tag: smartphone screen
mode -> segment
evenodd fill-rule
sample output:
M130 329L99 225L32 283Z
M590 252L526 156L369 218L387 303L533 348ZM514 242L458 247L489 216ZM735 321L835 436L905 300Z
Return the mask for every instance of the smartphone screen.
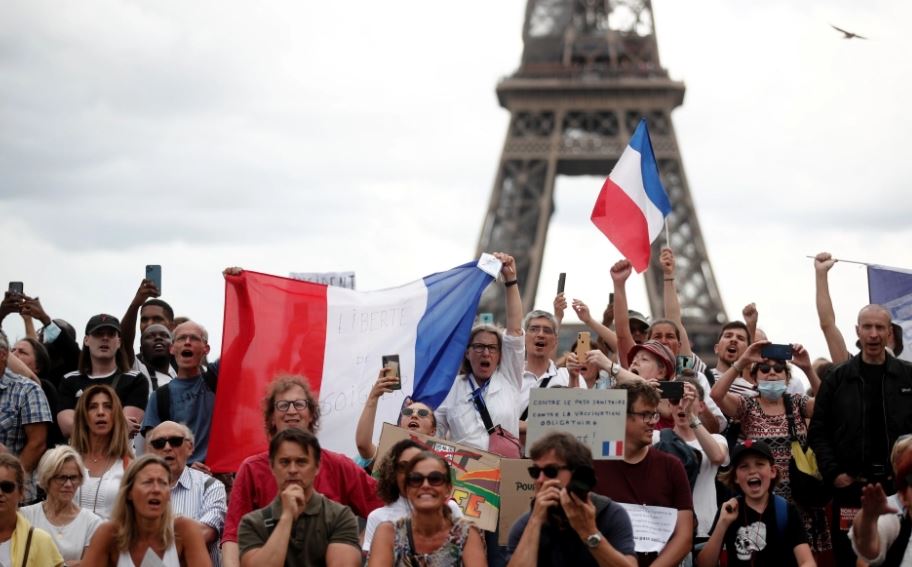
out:
M162 286L162 270L160 265L146 265L145 272L145 277L153 282L156 286L159 292L161 292Z
M390 389L397 390L401 390L401 378L399 362L399 357L398 353L393 355L382 355L382 365L389 375L390 374L395 376L400 380Z
M684 382L667 381L663 382L659 382L659 386L661 393L661 399L678 400L683 399L684 389Z
M23 282L19 281L10 281L8 290L11 295L24 295L24 287Z
M560 273L559 276L557 292L559 294L564 292L565 286L566 277L566 273Z
M787 361L791 360L793 355L791 345L787 344L769 344L762 347L761 352L761 357L769 359Z

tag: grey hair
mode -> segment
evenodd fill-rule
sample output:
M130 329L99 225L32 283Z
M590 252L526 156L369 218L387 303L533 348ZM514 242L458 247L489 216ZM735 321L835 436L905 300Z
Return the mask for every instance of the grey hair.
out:
M178 327L190 324L196 325L200 329L202 336L203 341L207 343L209 337L208 332L205 327L201 324L193 320L188 320L181 323L175 327L175 333Z
M559 325L555 317L552 313L542 310L533 310L525 315L522 325L524 330L528 330L531 320L538 318L545 318L551 323L555 331L557 331Z
M180 422L170 421L166 421L158 424L156 427L149 431L146 437L151 440L152 436L156 430L158 430L161 426L166 424L171 425L175 425L181 430L185 437L187 437L191 443L195 445L195 440L194 435L191 429L185 424Z

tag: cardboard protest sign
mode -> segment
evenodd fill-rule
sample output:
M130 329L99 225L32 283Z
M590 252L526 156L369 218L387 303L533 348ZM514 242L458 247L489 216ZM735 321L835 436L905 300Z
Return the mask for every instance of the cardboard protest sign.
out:
M528 468L534 463L529 459L501 459L501 471L500 494L501 502L499 520L500 530L498 543L505 546L508 542L510 529L517 519L525 513L530 511L530 504L534 496L534 480L529 477Z
M625 390L585 390L573 388L532 388L530 392L529 412L527 422L526 448L550 431L563 431L572 434L581 442L591 448L593 459L600 460L623 459L626 418L626 398L627 394Z
M447 460L454 471L452 499L460 506L465 517L481 529L494 532L496 530L501 502L499 491L501 479L500 457L472 447L455 443L398 427L384 422L379 442L376 462L380 461L395 443L404 439L411 438L427 449L433 451Z

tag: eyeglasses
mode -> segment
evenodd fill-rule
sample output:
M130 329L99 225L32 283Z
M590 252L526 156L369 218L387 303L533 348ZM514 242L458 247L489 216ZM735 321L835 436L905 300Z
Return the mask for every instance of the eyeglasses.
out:
M416 488L421 487L426 480L431 487L438 487L444 485L448 479L447 475L438 471L434 471L427 475L423 475L419 473L411 472L406 478L406 482L409 487Z
M772 365L765 363L759 363L757 366L758 371L765 373L770 373L771 369L772 370L778 373L784 372L786 368L786 365L782 363L776 363Z
M403 408L401 411L401 415L406 417L410 417L414 415L425 418L430 416L431 412L430 410L423 408L416 409L412 408Z
M78 485L82 478L80 475L56 475L50 479L62 485L66 485L68 482L74 485Z
M653 423L659 421L660 415L658 411L645 411L643 412L627 412L627 416L639 416L643 421L648 423L653 421Z
M532 325L526 330L530 334L537 334L539 333L547 335L554 335L555 333L554 329L549 326Z
M534 466L534 465L527 468L530 477L534 480L538 478L542 472L548 479L555 479L561 470L567 470L571 467L566 466L548 465L544 467Z
M149 441L149 443L154 449L159 450L163 449L167 443L173 448L177 448L182 446L186 439L184 436L172 436L170 437L162 437Z
M280 400L275 402L274 407L280 412L287 412L290 408L292 404L297 411L302 411L310 407L310 402L305 399L299 399L297 400Z
M13 492L18 486L16 482L10 481L0 481L0 489L4 493L8 494Z
M493 355L499 351L499 346L495 344L473 343L469 346L473 352L480 354L486 351L491 352Z

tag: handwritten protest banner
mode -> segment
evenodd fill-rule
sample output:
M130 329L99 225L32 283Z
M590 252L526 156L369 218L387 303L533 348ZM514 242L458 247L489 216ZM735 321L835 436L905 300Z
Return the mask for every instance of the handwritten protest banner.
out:
M530 398L526 442L527 451L535 441L551 431L563 431L572 434L581 442L590 447L594 459L600 460L621 459L623 455L623 442L625 434L626 416L626 390L584 390L573 388L532 388L530 392Z
M400 440L410 438L446 459L450 464L454 473L452 498L460 507L465 517L480 528L492 532L496 530L501 505L500 488L501 477L500 457L474 448L404 429L384 422L380 438L376 460L378 463L394 444Z
M290 277L294 279L327 285L335 286L353 290L355 289L355 271L344 271L342 272L294 272L290 273Z
M499 521L500 528L498 544L507 545L511 526L524 514L530 511L531 501L534 497L534 480L529 477L528 468L534 463L529 459L501 459L501 472L500 495L501 501Z

